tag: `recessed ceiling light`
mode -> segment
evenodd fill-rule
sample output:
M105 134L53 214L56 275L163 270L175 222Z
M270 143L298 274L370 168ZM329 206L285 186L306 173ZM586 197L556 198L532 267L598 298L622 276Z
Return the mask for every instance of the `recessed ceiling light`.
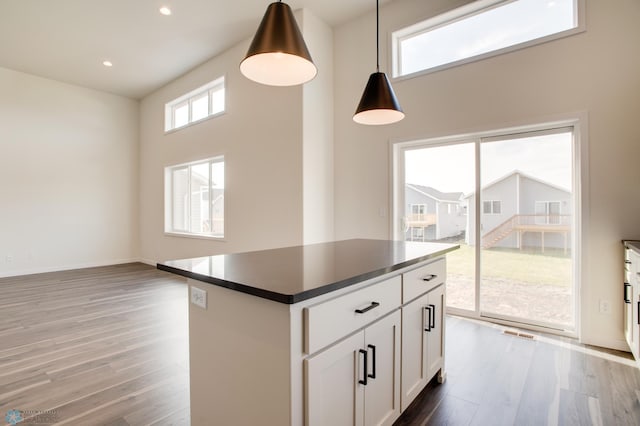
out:
M111 61L105 60L104 62L103 60L103 65L106 67L112 67L113 65Z
M168 16L172 13L170 8L166 6L164 6L160 8L159 11L162 15Z

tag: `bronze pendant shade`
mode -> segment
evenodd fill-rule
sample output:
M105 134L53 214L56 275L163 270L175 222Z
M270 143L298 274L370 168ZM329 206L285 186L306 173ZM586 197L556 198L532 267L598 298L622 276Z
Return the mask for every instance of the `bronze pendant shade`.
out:
M378 0L376 0L376 72L371 74L368 81L359 104L353 117L354 121L361 124L372 125L381 125L394 123L403 119L405 115L396 97L390 82L385 73L379 71L379 7Z
M306 83L316 76L317 71L298 26L290 6L282 2L274 2L269 5L245 57L239 66L243 75L252 80L262 84L276 86L288 86Z
M386 74L378 71L371 74L353 119L357 123L369 125L378 125L394 123L403 119L404 114Z

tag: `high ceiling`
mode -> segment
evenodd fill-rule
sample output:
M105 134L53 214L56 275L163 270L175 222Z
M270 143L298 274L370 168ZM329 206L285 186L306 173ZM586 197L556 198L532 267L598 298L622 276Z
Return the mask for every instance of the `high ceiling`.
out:
M264 0L113 0L106 1L88 0L0 0L0 66L27 73L134 98L140 98L237 43L252 36L269 3ZM294 9L307 8L330 25L335 26L373 9L376 3L371 0L292 0L286 2ZM169 17L158 13L161 6L170 6L172 13ZM106 59L114 64L109 68L102 64Z

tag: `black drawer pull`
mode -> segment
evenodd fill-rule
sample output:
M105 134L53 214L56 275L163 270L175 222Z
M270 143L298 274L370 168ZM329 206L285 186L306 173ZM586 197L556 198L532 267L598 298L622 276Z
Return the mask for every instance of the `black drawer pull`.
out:
M367 312L379 306L381 304L377 302L371 302L371 304L367 307L363 309L357 309L356 308L355 313L362 314Z
M431 281L436 278L437 278L438 275L436 274L431 274L422 278L423 281L427 282Z
M640 326L640 301L638 301L638 320L637 322Z
M628 304L632 303L631 302L631 298L630 294L631 286L630 284L625 282L624 285L624 302Z
M632 264L632 261L628 260L625 260L625 264Z
M424 306L425 322L424 320L425 326L424 331L430 332L431 330L431 316L432 306L434 305Z
M363 370L364 374L363 375L364 379L359 379L358 383L366 386L367 385L368 365L367 367L368 352L365 350L361 349L360 348L359 353L364 355L364 366Z
M368 377L374 379L376 378L376 349L375 345L373 345L369 344L368 347L372 349L373 358L372 359L372 364L373 362L372 368L373 372L372 374L368 374Z
M430 305L430 312L429 325L432 330L433 328L434 330L435 326L436 309L435 305L431 304Z

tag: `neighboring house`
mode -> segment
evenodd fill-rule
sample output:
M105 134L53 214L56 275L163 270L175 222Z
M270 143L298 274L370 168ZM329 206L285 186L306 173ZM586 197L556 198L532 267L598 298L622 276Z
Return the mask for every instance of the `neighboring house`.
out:
M430 187L406 183L405 192L406 214L407 240L438 240L458 236L464 231L466 221L465 216L466 212L461 204L462 192L444 193Z
M516 170L489 184L482 189L482 200L480 208L482 215L481 224L482 248L501 247L510 248L539 247L543 252L545 247L562 248L566 252L569 246L572 215L572 193L568 190ZM474 209L468 209L466 243L475 246L475 218ZM475 205L475 192L465 197L468 206Z

